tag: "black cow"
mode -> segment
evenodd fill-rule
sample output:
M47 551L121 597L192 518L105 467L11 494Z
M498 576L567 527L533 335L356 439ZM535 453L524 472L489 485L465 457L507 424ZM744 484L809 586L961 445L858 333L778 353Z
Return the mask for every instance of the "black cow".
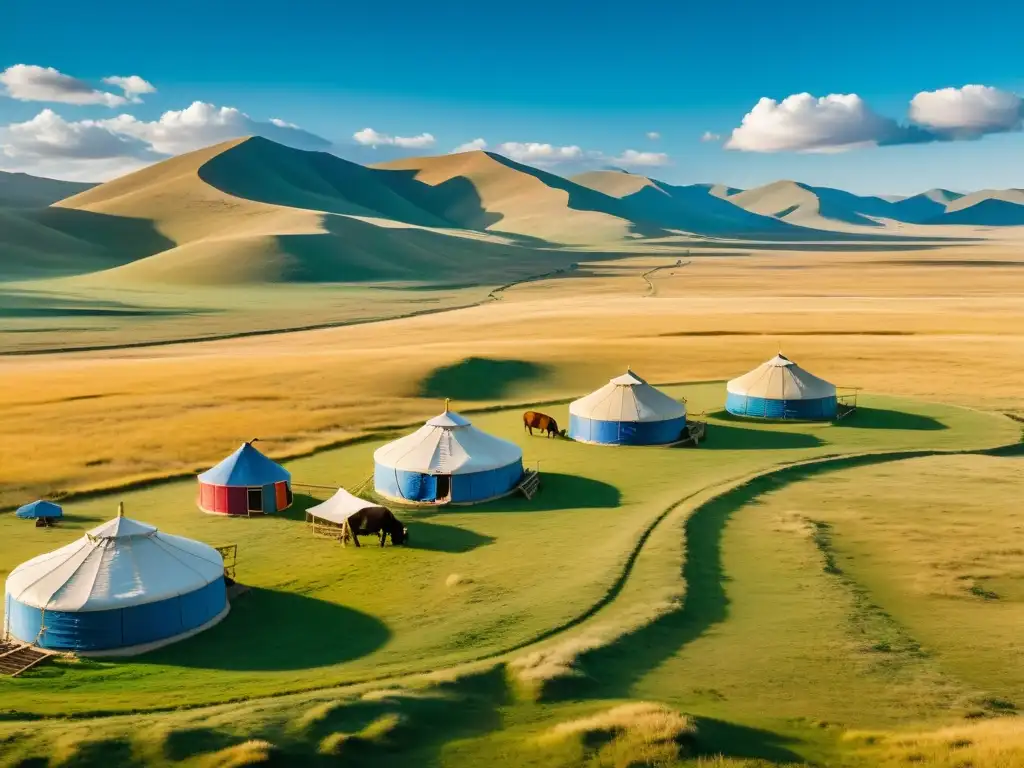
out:
M382 507L377 506L365 508L349 516L344 526L342 537L342 542L346 544L351 539L358 548L360 545L358 535L378 534L380 546L384 548L389 534L394 545L402 545L408 543L408 531L389 509Z

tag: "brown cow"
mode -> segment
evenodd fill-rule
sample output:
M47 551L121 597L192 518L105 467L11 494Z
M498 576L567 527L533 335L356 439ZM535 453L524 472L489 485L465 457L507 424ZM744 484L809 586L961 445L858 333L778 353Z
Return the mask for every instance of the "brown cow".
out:
M394 515L391 511L383 507L367 507L349 516L345 523L341 541L346 544L351 539L356 547L360 546L358 535L378 534L381 548L385 546L389 534L393 544L400 545L408 543L408 531Z
M524 427L532 436L534 428L547 433L547 437L558 436L565 437L565 430L559 430L556 420L548 415L537 412L529 411L524 414L523 419Z

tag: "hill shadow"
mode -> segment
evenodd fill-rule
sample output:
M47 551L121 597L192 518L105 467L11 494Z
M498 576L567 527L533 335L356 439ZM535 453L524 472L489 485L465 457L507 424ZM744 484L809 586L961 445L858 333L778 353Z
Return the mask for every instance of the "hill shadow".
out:
M884 409L868 407L858 407L855 411L844 418L834 423L836 427L891 430L924 431L938 431L950 429L947 425L932 417L920 414Z
M468 177L454 176L434 186L420 181L416 177L420 171L413 169L376 168L372 169L386 185L413 204L455 227L476 230L485 230L503 220L503 214L486 210L475 184Z
M451 365L435 368L419 383L418 397L439 399L448 397L463 401L476 401L500 399L506 396L520 383L541 381L551 374L551 366L524 360L469 357Z
M58 295L43 291L19 290L0 290L0 318L24 318L101 317L118 318L187 316L201 314L212 314L215 310L196 310L179 308L145 307L112 300L89 299Z
M815 435L805 433L753 428L730 424L713 424L708 426L705 438L700 445L700 449L723 450L766 450L812 448L821 446L826 443Z
M379 619L348 607L296 593L254 587L234 602L230 613L221 623L189 640L139 657L140 664L237 671L282 671L307 669L332 665L357 659L376 651L390 639L390 630Z
M456 554L465 553L494 542L495 538L460 527L419 520L402 520L409 533L408 548Z
M443 226L444 222L397 194L385 184L380 183L378 171L324 152L308 151L285 146L261 137L252 137L210 159L199 168L198 175L206 183L222 191L240 198L281 206L346 215L378 216L415 225L432 227Z
M176 244L158 231L152 220L132 218L71 208L49 207L21 213L24 219L46 229L64 236L67 249L56 253L50 248L33 248L35 254L31 264L8 263L0 257L0 275L10 275L22 278L32 275L49 277L80 275L122 266L139 259L173 248Z
M713 758L723 755L733 758L765 760L778 763L801 762L802 758L785 745L794 743L793 739L768 731L719 720L699 716L695 717L696 733L694 740L695 756Z
M565 192L568 197L566 205L573 210L597 212L620 218L626 221L632 234L644 237L663 237L672 234L656 224L645 221L636 222L630 219L630 211L620 200L570 180L542 170L522 164L496 153L486 152L488 156L497 162L522 173L534 177L550 188Z

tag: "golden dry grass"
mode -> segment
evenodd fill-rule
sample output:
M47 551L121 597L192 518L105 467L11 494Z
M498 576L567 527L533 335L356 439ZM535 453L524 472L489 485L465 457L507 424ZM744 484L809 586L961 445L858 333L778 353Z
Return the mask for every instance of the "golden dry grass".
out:
M942 672L998 701L1017 701L1024 684L1020 666L1019 637L1024 620L1024 527L1020 522L1020 500L1024 495L1024 462L1021 458L970 455L920 458L883 466L852 469L817 477L765 497L765 513L807 517L828 525L839 568L870 592L872 599L897 620L939 666Z
M896 766L916 765L928 768L1018 768L1024 764L1024 723L1015 718L1000 718L991 720L925 731L902 733L882 733L850 732L844 740L855 747L865 764L885 768Z
M641 273L666 260L626 259L616 268L601 267L594 275L544 281L515 288L501 301L463 310L369 325L227 341L94 353L0 359L4 408L0 416L0 505L9 506L35 496L191 471L211 465L242 440L259 435L274 456L301 453L389 424L415 422L439 406L420 397L423 381L437 369L473 357L526 361L542 367L542 373L477 401L457 403L459 407L578 396L630 364L655 382L728 378L747 370L782 349L809 369L841 385L1002 410L1024 410L1024 272L1007 247L991 245L883 254L807 254L798 252L696 259L688 266L655 274L656 295L649 297Z
M568 742L574 743L582 759L576 764L614 768L651 768L674 766L688 754L697 730L691 719L662 705L648 702L630 702L593 715L560 723L538 737L538 743L546 746Z

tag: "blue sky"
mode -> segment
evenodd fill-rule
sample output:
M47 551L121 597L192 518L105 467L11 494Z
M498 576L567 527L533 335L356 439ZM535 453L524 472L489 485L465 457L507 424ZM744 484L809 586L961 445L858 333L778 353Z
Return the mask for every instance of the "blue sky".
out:
M951 124L987 94L977 93L921 111L927 134L904 135L911 99L920 93L978 83L1002 99L1024 91L1024 73L1018 63L1023 4L1001 1L896 0L838 4L822 0L689 2L563 2L499 4L460 1L363 3L344 2L139 4L56 0L42 4L15 0L0 28L0 70L20 64L52 69L111 93L103 77L137 75L156 89L116 106L0 97L0 127L27 123L48 108L55 116L16 132L0 128L0 167L69 176L107 175L190 146L185 139L152 144L164 112L184 110L195 101L240 110L258 124L277 117L326 140L338 154L366 162L401 154L438 153L481 137L498 152L503 143L561 173L614 162L632 149L643 163L629 168L677 183L716 181L747 187L785 177L867 193L909 193L939 185L961 190L1024 185L1018 172L1024 149L1018 121L987 113L962 125ZM857 103L791 104L796 112L765 110L765 121L726 148L732 134L762 96L780 101L805 91L816 97L856 93ZM139 122L121 136L125 158L98 157L96 125L123 113ZM352 136L366 127L385 137L433 137L433 144L412 151L391 145L360 146ZM581 149L560 162L524 146L529 143ZM70 131L81 146L53 145L52 134ZM722 138L702 142L707 131Z

